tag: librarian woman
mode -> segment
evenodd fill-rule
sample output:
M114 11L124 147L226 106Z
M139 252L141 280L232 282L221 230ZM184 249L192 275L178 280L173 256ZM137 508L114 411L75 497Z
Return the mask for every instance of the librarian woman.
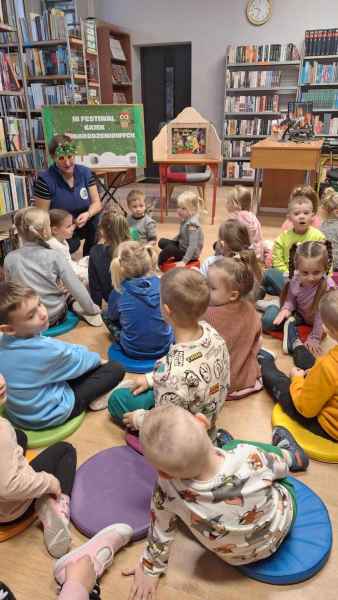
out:
M46 170L39 173L34 186L34 200L37 207L47 210L54 209L63 209L72 214L76 227L72 238L68 241L71 253L76 251L80 245L80 240L84 238L83 255L88 255L91 247L96 243L96 231L98 223L98 216L102 208L100 199L94 177L90 169L84 166L75 164L75 145L70 137L63 135L55 135L49 145L49 153L54 163Z

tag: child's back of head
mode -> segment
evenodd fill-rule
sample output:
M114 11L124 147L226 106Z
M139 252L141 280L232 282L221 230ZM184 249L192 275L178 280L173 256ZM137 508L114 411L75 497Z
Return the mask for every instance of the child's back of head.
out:
M156 271L158 252L152 245L147 246L135 241L125 241L120 244L117 249L115 258L113 258L111 265L112 281L114 289L118 291L121 289L121 283L125 280L150 275Z
M107 210L102 213L99 228L99 232L105 244L111 248L111 256L113 257L120 243L130 240L130 234L127 219L122 215L113 210Z
M220 250L225 257L232 257L238 253L245 253L246 261L250 266L257 281L261 282L262 276L261 268L258 262L256 254L250 243L250 238L248 228L242 222L237 219L229 219L220 225L218 235Z
M161 303L168 306L173 320L183 325L190 325L197 322L205 312L209 303L209 299L210 295L208 285L206 280L200 272L194 269L181 268L177 268L169 271L161 277Z
M14 223L18 231L20 238L25 242L30 242L35 243L45 248L49 248L47 241L51 237L50 218L48 212L34 207L24 209L20 210L15 214Z
M251 205L252 197L250 189L240 185L236 185L226 196L226 208L229 213L240 211L251 211Z
M331 187L325 190L322 195L321 200L321 207L324 211L326 218L333 219L338 219L338 192Z
M334 289L329 291L324 295L322 297L319 304L319 309L321 318L324 325L333 339L338 342L338 290Z
M251 266L251 251L247 251L243 250L232 257L225 257L212 265L208 273L208 280L213 282L211 293L211 305L219 304L213 301L213 294L217 288L220 292L220 301L222 294L222 287L224 290L224 294L231 302L245 298L249 295L253 288L255 279Z

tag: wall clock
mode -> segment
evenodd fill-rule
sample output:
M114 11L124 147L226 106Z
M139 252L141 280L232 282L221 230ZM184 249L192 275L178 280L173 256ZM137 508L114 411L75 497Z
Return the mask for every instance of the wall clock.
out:
M246 10L246 14L248 19L250 23L257 26L262 25L270 19L272 15L272 0L248 0Z

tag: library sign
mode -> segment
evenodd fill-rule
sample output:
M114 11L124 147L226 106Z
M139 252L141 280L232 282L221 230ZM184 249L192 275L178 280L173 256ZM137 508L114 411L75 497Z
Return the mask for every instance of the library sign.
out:
M76 142L76 163L85 165L91 168L133 168L145 166L145 146L143 108L141 104L119 105L76 105L46 106L42 108L43 124L47 144L55 134L67 134Z

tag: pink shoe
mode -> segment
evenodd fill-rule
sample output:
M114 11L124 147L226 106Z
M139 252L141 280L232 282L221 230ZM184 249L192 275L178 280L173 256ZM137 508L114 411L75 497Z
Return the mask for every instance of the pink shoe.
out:
M133 530L128 524L115 524L105 528L100 531L90 540L61 558L55 563L54 570L54 577L59 584L63 585L65 578L65 568L70 563L75 562L84 556L89 556L93 562L97 578L100 577L107 568L112 564L115 553L129 542L133 534Z
M71 542L71 536L69 528L70 502L69 497L62 493L61 496L56 500L50 496L44 496L36 500L35 505L35 509L44 529L44 539L48 551L53 557L58 558L64 555L69 549Z

